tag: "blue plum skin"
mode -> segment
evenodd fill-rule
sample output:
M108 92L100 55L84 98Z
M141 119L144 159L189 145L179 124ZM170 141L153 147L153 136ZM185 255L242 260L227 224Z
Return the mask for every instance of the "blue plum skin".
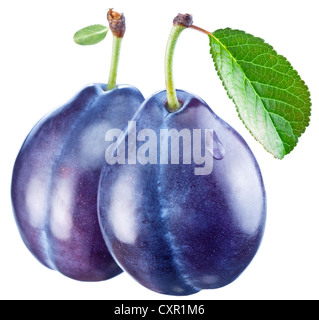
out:
M156 292L169 295L191 295L203 289L214 289L227 285L236 279L246 268L252 260L260 245L264 231L266 219L266 194L260 169L255 158L247 144L237 132L215 114L202 99L184 91L177 90L178 99L183 102L183 106L178 112L170 113L166 110L166 92L162 91L152 96L144 102L132 120L136 121L137 131L147 128L157 131L164 128L171 129L214 129L225 150L223 159L214 160L212 173L208 175L194 175L195 164L182 164L182 152L180 152L180 164L117 164L104 166L101 173L98 198L98 214L103 236L111 253L119 265L141 284ZM126 136L126 148L129 141Z
M97 192L100 173L105 160L104 156L106 147L105 134L109 127L123 129L140 105L144 100L143 96L136 88L126 85L121 85L110 91L105 91L106 85L102 84L93 84L85 87L68 103L46 116L36 124L27 137L17 157L13 171L11 191L14 215L22 238L27 247L39 261L49 268L57 270L66 276L81 281L101 281L114 277L122 272L108 251L100 231L97 214Z

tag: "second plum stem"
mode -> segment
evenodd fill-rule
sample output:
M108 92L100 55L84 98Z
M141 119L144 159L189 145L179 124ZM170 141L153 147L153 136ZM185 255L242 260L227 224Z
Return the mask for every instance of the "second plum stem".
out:
M189 14L178 14L173 21L173 25L168 41L166 49L165 60L165 77L166 81L167 101L168 99L167 105L167 109L171 112L175 112L182 106L178 100L176 92L174 85L173 76L173 58L176 45L178 39L183 30L191 26L193 22L192 16Z
M173 79L173 58L176 45L178 39L181 33L186 27L179 25L173 25L167 44L165 58L165 76L167 96L168 103L167 107L169 111L173 112L179 109L180 105L177 97Z

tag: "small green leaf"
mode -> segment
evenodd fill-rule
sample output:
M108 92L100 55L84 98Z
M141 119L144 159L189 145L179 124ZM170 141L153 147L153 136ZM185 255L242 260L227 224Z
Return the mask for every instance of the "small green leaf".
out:
M277 158L281 159L293 150L297 143L299 138L309 124L311 109L310 93L305 83L287 60L261 39L241 31L228 28L215 31L212 36L209 36L212 57L219 76L229 96L234 102L240 117L247 128L256 139L271 153Z
M75 33L74 38L74 40L77 44L82 45L92 45L96 44L100 42L105 38L108 31L108 27L102 25L96 24L98 25L92 25L82 29Z

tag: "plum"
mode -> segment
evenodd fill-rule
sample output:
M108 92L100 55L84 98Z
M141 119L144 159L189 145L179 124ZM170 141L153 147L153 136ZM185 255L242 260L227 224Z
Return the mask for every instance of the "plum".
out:
M249 264L258 250L264 231L266 216L266 194L260 169L254 156L247 144L237 132L215 114L202 99L190 93L178 89L177 94L178 99L183 105L178 111L171 113L165 107L167 100L166 91L161 91L145 101L132 120L131 130L127 130L125 137L119 140L113 149L126 162L103 166L100 181L98 199L98 212L102 233L111 253L119 265L141 284L156 292L173 295L186 295L195 293L202 289L218 288L227 285L237 278ZM200 162L188 161L190 156L206 159ZM132 150L137 152L136 161L132 160ZM167 142L167 132L171 134ZM133 140L134 134L138 139Z
M76 95L70 102L46 116L36 124L27 137L17 157L13 171L12 184L12 202L16 221L25 244L38 260L48 267L54 269L71 278L84 281L99 281L108 279L122 272L111 256L105 244L100 231L97 214L97 193L99 177L104 160L104 155L107 144L104 138L108 128L123 128L144 99L139 90L132 86L126 85L119 85L114 89L106 91L106 84L93 84L87 86Z
M73 279L84 281L102 281L116 276L122 271L111 256L105 244L99 226L97 212L97 192L100 172L104 162L104 155L107 144L105 134L109 128L123 128L144 100L139 90L131 85L116 85L117 72L122 40L126 28L124 15L109 9L107 17L113 36L113 45L108 84L92 84L85 87L68 103L46 116L36 124L27 137L18 155L14 166L11 189L13 210L20 233L26 245L39 261L49 268L54 269ZM74 37L75 42L82 45L89 45L100 42L105 36L107 28L99 25L94 25L78 31ZM101 28L104 32L101 36Z

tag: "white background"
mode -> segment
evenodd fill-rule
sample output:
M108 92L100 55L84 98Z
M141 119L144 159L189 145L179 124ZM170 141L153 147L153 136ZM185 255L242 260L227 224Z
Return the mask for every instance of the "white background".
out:
M172 20L178 12L194 14L194 24L211 31L226 27L244 30L264 39L289 60L310 88L313 105L311 123L294 151L283 160L276 160L269 154L252 138L239 119L233 104L226 94L216 73L210 56L207 36L193 30L185 30L177 45L174 68L176 87L195 93L204 99L215 112L240 132L252 149L261 167L267 191L268 203L268 218L264 238L258 254L245 272L232 284L217 290L205 290L195 295L178 299L319 299L319 234L318 141L319 135L318 82L318 12L315 1L269 1L232 0L224 1L178 0L144 1L66 0L45 1L39 0L0 1L0 52L1 156L0 195L0 299L170 299L175 297L164 296L150 291L137 284L132 278L125 274L108 281L99 283L84 283L71 280L42 266L27 250L20 237L13 218L10 196L11 174L15 158L26 135L37 121L49 111L63 104L89 82L107 82L111 48L111 33L102 44L91 47L81 47L74 44L72 38L75 31L87 25L98 23L106 24L106 12L109 7L126 14L127 30L123 43L117 83L126 83L137 86L146 97L164 88L163 60L166 43Z

